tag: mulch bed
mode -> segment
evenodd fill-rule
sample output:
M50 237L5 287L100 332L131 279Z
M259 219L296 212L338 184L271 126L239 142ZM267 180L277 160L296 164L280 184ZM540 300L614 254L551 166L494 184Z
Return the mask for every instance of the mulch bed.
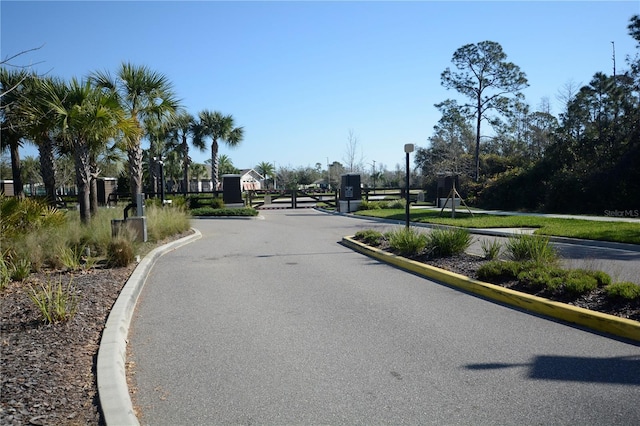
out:
M0 310L0 378L1 382L0 403L0 425L90 425L103 424L100 414L95 373L95 364L102 331L111 308L136 265L124 268L100 269L71 273L34 274L25 282L13 282L2 291ZM29 285L37 285L49 280L66 285L70 279L78 295L78 310L71 320L49 325L43 323L40 313L28 296Z

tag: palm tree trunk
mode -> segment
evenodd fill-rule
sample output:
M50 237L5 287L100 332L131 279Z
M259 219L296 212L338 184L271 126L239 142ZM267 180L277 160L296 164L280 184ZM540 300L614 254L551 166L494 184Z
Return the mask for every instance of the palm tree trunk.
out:
M87 144L80 141L74 141L74 159L76 175L76 180L78 188L78 199L81 222L86 224L90 222L91 215L90 212L90 159L89 150Z
M189 157L189 151L187 139L186 134L182 134L182 139L183 163L183 192L185 197L187 196L188 188L188 179Z
M143 175L142 171L143 155L139 142L129 149L128 150L129 169L130 177L130 186L132 202L136 202L136 195L142 193L142 181Z
M211 166L211 175L213 186L213 190L216 191L218 190L219 179L218 176L218 142L214 138L211 146L212 158L211 156L212 161Z
M24 191L23 184L21 176L21 165L20 160L19 147L18 143L10 143L10 152L12 172L14 192L14 196L18 198L24 198Z
M50 205L56 205L55 159L54 156L54 143L53 139L45 135L38 146L40 163L40 169L44 184L47 201Z
M95 217L98 212L98 191L97 184L98 172L98 168L94 157L92 154L90 161L90 213L91 217Z

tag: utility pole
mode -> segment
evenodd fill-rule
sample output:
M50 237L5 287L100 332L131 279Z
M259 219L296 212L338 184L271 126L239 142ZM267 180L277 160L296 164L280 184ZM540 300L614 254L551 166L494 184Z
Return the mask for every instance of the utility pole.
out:
M613 69L613 73L614 81L615 83L616 75L616 63L615 46L615 42L613 41L611 41L612 47L612 51Z

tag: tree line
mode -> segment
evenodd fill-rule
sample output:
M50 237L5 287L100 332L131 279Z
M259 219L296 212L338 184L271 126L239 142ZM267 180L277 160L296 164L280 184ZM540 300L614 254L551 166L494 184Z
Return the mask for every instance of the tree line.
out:
M477 207L518 210L589 213L601 214L607 210L636 210L640 204L640 55L627 56L628 71L612 73L596 72L589 83L579 88L573 84L567 84L558 98L566 104L558 116L552 115L547 98L543 99L537 111L531 111L520 91L528 85L525 73L507 59L499 43L487 41L461 47L453 54L454 69L447 68L441 75L441 84L458 92L465 102L449 99L435 105L442 114L426 147L417 149L414 163L421 170L428 193L435 194L438 177L457 175L460 179L462 196ZM637 42L636 48L640 48L640 15L631 18L627 28L630 36ZM489 131L482 131L488 125Z
M125 153L130 193L132 197L143 192L143 174L145 164L160 164L170 155L182 165L183 179L182 186L186 193L191 160L189 154L189 139L194 147L204 151L210 140L212 177L215 188L218 177L218 152L221 141L233 147L243 141L244 129L235 125L233 116L214 111L204 110L193 116L184 110L177 98L171 83L164 75L145 66L123 62L115 75L103 71L94 72L84 79L73 78L67 81L54 77L42 76L5 62L0 70L0 113L3 151L9 151L15 196L24 196L20 156L20 148L26 143L37 145L39 156L39 168L44 185L47 200L54 205L56 201L56 171L59 157L72 158L81 220L86 223L97 211L97 179L101 174L100 164L109 164L121 153ZM150 149L143 150L141 144L143 138L149 139ZM151 166L148 171L152 178L156 172Z

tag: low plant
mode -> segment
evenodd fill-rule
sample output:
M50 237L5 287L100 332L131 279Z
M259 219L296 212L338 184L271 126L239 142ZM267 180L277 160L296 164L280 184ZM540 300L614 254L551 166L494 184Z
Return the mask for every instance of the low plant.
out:
M589 271L579 270L567 271L564 284L564 290L568 293L575 296L581 295L590 292L598 287L598 281L594 275L589 273Z
M5 256L0 253L0 291L4 289L9 283L11 280L10 271L6 261L5 261L4 257Z
M223 208L217 209L209 207L200 207L202 208L192 209L189 213L193 216L250 216L257 216L259 212L256 209L248 207L242 208Z
M605 287L605 291L608 297L629 300L640 300L640 285L636 284L632 282L619 282L610 284Z
M214 209L221 209L225 208L225 204L222 198L218 197L214 197L211 202L210 206Z
M477 274L478 278L490 282L497 283L509 281L516 279L521 272L525 269L527 264L522 262L493 260L484 264L478 269Z
M107 257L107 264L111 267L125 267L132 263L134 259L134 248L131 240L122 236L117 236L109 243Z
M43 318L46 323L54 323L67 320L73 317L77 311L78 301L76 290L72 285L71 278L66 286L62 284L62 277L57 283L53 283L49 276L47 282L36 287L30 285L29 292L29 296L40 312Z
M483 252L484 258L488 260L494 260L498 258L502 250L502 244L496 239L490 240L484 240L484 238L481 242L481 248Z
M381 240L385 237L383 235L381 232L369 229L367 230L357 231L354 236L357 240L364 242L365 244L375 246L380 245Z
M448 229L436 229L429 233L427 237L427 248L434 256L445 257L457 255L463 253L470 245L472 241L472 237L468 230L460 228L452 228Z
M28 259L24 258L20 258L10 263L10 271L11 279L15 281L23 281L28 277L31 272L31 263Z
M62 247L60 254L60 260L63 266L69 270L76 271L82 269L83 257L88 247L78 245L73 247Z
M561 269L554 267L546 267L538 263L529 263L529 267L523 267L517 275L517 279L531 289L547 289L551 291L556 291L562 287L566 278L566 272Z
M424 234L412 227L407 228L403 227L389 232L387 236L391 248L403 255L413 255L422 251L427 246L427 235Z
M151 241L160 241L170 236L184 232L190 229L189 213L185 209L177 207L158 207L152 206L146 211L148 230L148 236Z
M557 252L551 245L548 237L541 237L525 234L520 234L515 236L509 237L506 244L506 251L509 259L517 261L533 261L539 263L555 263L558 258Z

